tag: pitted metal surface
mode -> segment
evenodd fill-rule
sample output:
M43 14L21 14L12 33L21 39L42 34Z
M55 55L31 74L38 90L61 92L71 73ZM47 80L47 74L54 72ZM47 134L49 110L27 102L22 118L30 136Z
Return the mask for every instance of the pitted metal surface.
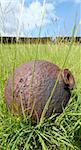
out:
M41 115L45 105L51 93L56 81L58 76L61 71L61 70L58 66L51 63L47 61L41 60L37 60L39 61L32 61L22 65L15 69L14 73L10 76L5 85L5 101L8 107L11 109L12 107L13 99L16 106L17 104L18 108L18 110L21 114L22 113L21 102L21 100L24 107L24 110L29 112L30 113L32 109L33 105L34 107L32 117L35 121L37 116L37 114L39 119ZM56 113L60 113L62 112L62 108L65 107L70 98L70 91L66 84L65 84L63 79L61 75L60 76L58 82L52 97L50 103L49 107L47 111L46 116L47 117L51 116L52 112L55 110ZM15 109L14 110L15 112Z

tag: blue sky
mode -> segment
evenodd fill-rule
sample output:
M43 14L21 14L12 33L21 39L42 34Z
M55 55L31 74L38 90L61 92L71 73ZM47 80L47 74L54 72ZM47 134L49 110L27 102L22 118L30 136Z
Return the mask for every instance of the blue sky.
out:
M81 0L0 0L0 35L3 36L23 36L32 37L43 36L49 36L53 37L58 36L71 36L72 34L73 27L76 21L77 27L76 31L77 35L77 36L81 36L81 15L80 10L81 4Z

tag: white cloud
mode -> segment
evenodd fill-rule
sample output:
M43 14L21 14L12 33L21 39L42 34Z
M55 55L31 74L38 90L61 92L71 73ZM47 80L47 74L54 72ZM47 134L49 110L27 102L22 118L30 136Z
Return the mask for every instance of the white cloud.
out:
M29 6L29 7L24 6L21 2L23 1L19 0L11 0L13 1L7 0L0 0L0 31L1 29L0 34L4 33L4 35L9 35L13 36L15 35L19 35L23 36L26 35L27 31L30 31L36 28L36 27L40 27L41 25L44 26L50 23L50 20L51 22L50 16L54 19L52 20L56 20L57 18L55 14L56 14L54 5L51 3L46 3L44 9L44 19L43 16L43 13L42 15L43 10L43 6L40 2L36 1L37 2L32 2ZM43 18L43 21L42 22L42 18Z
M81 26L81 19L79 23Z

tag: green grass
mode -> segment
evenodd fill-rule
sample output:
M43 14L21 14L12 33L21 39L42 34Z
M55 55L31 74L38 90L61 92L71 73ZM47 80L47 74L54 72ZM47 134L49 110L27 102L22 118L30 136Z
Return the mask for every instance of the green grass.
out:
M34 45L18 44L10 44L12 45L6 44L1 44L0 47L0 149L3 150L23 150L21 149L28 150L72 150L81 149L81 142L80 144L81 138L81 86L81 45L78 45L74 43L69 51L69 44L60 44L56 45L50 44L44 45L40 44L38 45L32 44ZM69 68L72 72L75 78L76 83L76 87L75 88L72 92L70 100L66 108L60 116L55 120L54 121L54 116L50 117L47 121L46 118L40 125L32 123L31 119L27 119L23 117L15 116L8 111L5 105L4 98L4 87L5 81L16 66L34 59L38 59L47 60L55 64L59 65L60 68ZM68 50L69 54L67 58ZM66 61L64 65L64 63L65 59Z

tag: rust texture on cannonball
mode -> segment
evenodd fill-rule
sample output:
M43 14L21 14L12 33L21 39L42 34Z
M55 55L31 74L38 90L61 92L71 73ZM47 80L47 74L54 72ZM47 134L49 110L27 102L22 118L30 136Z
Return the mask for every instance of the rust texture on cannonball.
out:
M54 112L58 114L60 114L61 113L63 108L65 108L66 105L70 98L70 89L72 89L74 87L75 83L74 78L70 71L67 69L62 70L56 65L44 60L37 60L35 61L31 61L27 63L22 65L15 69L14 73L9 77L5 84L5 101L7 105L11 110L14 102L15 106L17 106L18 107L14 107L14 111L16 111L15 108L18 108L18 110L21 114L22 110L22 104L25 111L26 112L28 111L30 114L32 110L32 117L35 121L37 117L40 118L45 105L51 93L56 81L58 76L59 76L59 78L54 92L51 99L48 109L46 113L46 117L48 118Z

